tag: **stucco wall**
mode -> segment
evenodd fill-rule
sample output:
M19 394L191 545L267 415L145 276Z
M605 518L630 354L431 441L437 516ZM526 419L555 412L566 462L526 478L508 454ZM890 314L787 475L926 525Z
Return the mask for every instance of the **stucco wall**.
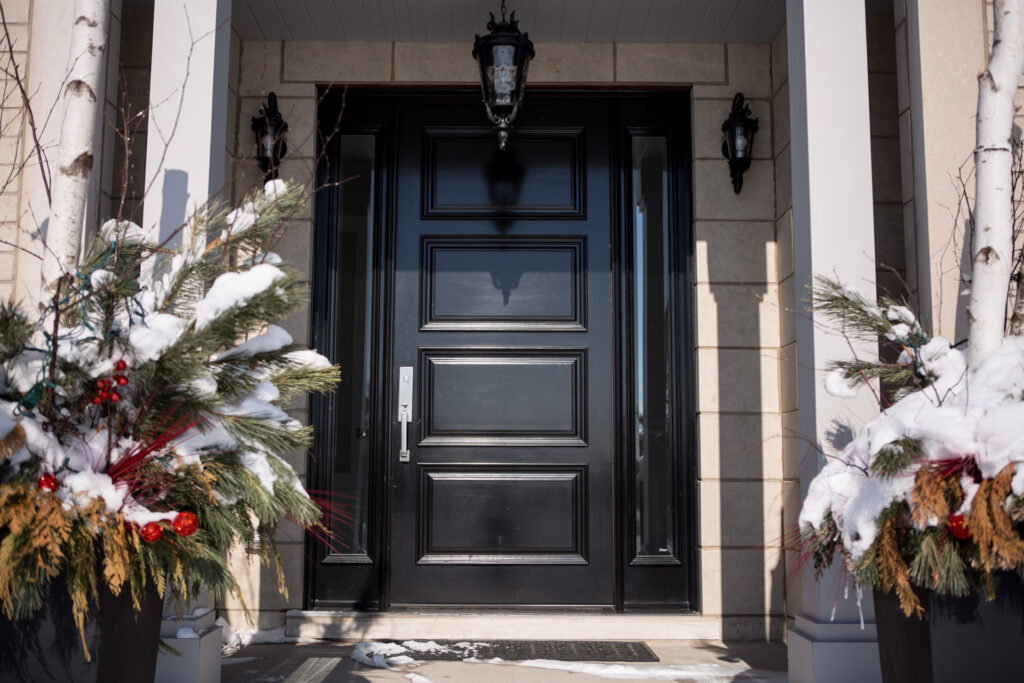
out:
M703 614L722 623L724 638L780 638L783 631L785 578L782 560L782 422L779 379L780 325L775 241L777 192L772 113L772 59L769 45L587 43L583 44L538 44L529 84L693 86L695 289L697 334L700 483L700 553ZM245 124L272 90L289 125L289 152L280 175L307 182L313 177L316 83L421 84L476 83L477 75L465 44L245 42L241 45L235 197L260 178L251 155L251 134ZM282 539L282 556L292 594L288 601L278 596L273 571L238 562L250 606L257 607L261 627L281 625L284 609L300 606L304 555L300 536L290 528ZM736 91L743 91L760 123L752 167L744 176L743 193L735 196L721 152L721 126ZM312 229L310 215L293 224L279 251L309 273ZM308 315L300 312L286 325L297 340L308 338ZM224 606L230 619L240 619L239 605L229 599ZM304 475L305 458L296 453L292 464Z

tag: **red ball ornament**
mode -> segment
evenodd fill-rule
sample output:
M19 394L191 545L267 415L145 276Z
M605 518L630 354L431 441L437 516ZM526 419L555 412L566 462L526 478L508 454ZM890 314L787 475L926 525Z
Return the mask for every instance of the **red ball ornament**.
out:
M98 405L102 403L102 398L99 397L101 396L97 396L92 399L92 403L96 405Z
M126 377L122 375L120 375L114 378L119 386L124 386L126 385L128 381Z
M198 521L196 516L193 512L187 511L182 511L177 514L172 524L174 531L180 536L188 536L194 533L198 527Z
M967 527L965 515L961 514L950 514L947 521L950 529L950 533L955 537L961 540L965 540L970 537L970 533Z
M110 391L109 397L110 401L115 403L119 401L120 397L116 391L112 391L111 393Z
M39 489L44 491L51 492L55 491L58 487L58 482L52 473L43 473L39 478L37 484Z
M115 369L119 372L123 372L127 368L127 364L125 360L120 359L115 362Z
M142 527L139 534L146 543L154 543L162 537L163 531L161 526L155 522L149 522Z

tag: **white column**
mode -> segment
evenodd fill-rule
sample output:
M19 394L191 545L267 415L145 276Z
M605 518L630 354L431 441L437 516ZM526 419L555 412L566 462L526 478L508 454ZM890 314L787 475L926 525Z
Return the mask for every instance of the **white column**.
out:
M184 224L188 217L211 197L221 194L225 179L231 0L155 0L146 167L146 188L143 227L162 241Z
M797 379L800 434L809 445L801 458L800 481L802 497L828 455L844 445L844 434L857 430L878 408L869 392L862 390L858 400L839 400L827 394L822 386L823 370L830 361L849 357L854 353L866 359L878 354L871 344L854 345L816 320L801 299L814 275L835 277L869 295L874 295L874 243L865 18L864 0L787 0L787 21L791 120L794 269L798 304L797 323ZM853 587L846 598L833 570L817 582L808 566L799 580L803 607L788 635L790 682L799 683L806 681L866 683L881 679L871 596L866 592L861 603L865 625L863 629Z

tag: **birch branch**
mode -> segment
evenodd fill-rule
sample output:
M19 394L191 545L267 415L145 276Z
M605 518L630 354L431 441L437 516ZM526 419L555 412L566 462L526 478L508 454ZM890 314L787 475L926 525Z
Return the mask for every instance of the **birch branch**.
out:
M978 113L976 126L977 144L974 152L976 186L972 256L973 274L968 308L969 336L968 360L971 364L987 352L1001 345L1004 331L1009 281L1013 264L1011 201L1011 170L1013 158L1012 126L1015 110L1014 99L1024 66L1024 0L996 0L994 8L994 39L988 68L979 75Z
M98 92L105 64L110 0L76 0L68 61L68 78L63 92L64 108L56 170L53 180L51 205L46 240L47 247L42 268L42 291L50 291L64 274L74 272L77 262L89 181L94 162L94 134L97 117L101 115L103 94Z

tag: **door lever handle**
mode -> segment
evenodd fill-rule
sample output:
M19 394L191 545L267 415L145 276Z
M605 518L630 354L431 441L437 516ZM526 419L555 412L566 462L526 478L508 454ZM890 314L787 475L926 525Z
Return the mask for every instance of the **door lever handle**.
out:
M408 427L412 419L413 374L415 369L411 366L402 366L399 373L398 412L398 418L400 426L400 441L399 462L410 462L410 452L408 444Z

